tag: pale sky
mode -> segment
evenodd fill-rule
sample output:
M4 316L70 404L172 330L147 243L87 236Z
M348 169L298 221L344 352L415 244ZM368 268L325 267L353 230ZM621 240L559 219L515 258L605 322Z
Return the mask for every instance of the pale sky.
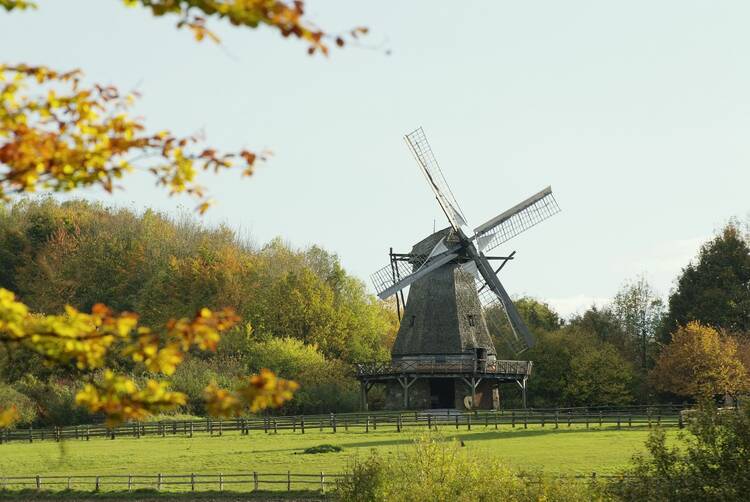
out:
M748 215L750 104L750 4L742 1L476 1L308 0L309 18L332 32L364 25L372 30L362 46L333 51L329 58L307 56L304 43L283 39L270 29L239 30L213 22L224 46L194 43L189 33L173 29L175 19L154 19L143 9L125 9L119 0L41 0L38 12L0 15L1 61L45 64L60 69L83 68L90 80L139 90L144 96L138 110L155 129L169 128L182 135L204 130L209 142L226 150L271 148L276 155L249 180L230 174L204 178L217 204L204 219L210 224L225 223L260 243L279 235L294 245L318 244L339 255L347 270L369 283L369 274L386 263L389 246L403 252L446 221L401 137L423 125L449 184L474 227L550 184L564 212L506 243L497 253L517 251L517 258L500 276L512 295L529 295L549 302L565 315L611 297L625 280L643 273L665 297L681 268L694 256L700 244L731 217ZM139 209L151 207L173 214L195 201L167 197L147 176L132 178L116 196L91 191L87 197Z

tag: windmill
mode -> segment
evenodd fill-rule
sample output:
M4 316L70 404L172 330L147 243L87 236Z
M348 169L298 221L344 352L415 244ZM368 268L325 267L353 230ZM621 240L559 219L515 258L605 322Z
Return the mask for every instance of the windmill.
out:
M392 361L389 365L358 364L358 377L362 384L363 405L366 409L368 388L377 383L386 383L390 389L391 407L454 408L458 402L468 407L498 407L498 382L516 381L524 392L531 369L531 362L498 359L492 337L504 340L511 356L515 357L534 344L534 337L526 326L497 274L515 255L497 257L486 254L502 244L560 211L549 186L470 231L466 219L447 184L421 127L404 137L450 225L430 235L415 244L409 253L397 254L390 252L390 263L373 274L372 279L379 298L385 299L395 295L401 324L392 351ZM467 384L470 392L464 396L460 382ZM497 268L492 267L491 260L500 260ZM408 298L404 302L404 291L409 288Z

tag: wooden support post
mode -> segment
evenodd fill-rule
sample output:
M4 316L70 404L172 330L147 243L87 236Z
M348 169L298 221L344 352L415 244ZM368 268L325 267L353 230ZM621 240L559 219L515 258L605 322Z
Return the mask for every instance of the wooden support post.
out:
M469 413L467 416L467 430L471 431L471 416Z
M511 424L514 429L516 424L515 421L515 411L512 411L511 420Z
M602 413L603 412L599 411L599 426L601 429L603 422L603 420Z
M457 431L459 427L459 416L458 413L455 417L455 427Z
M556 409L555 414L555 429L558 429L559 427L559 413Z
M191 473L190 477L191 491L195 491L195 473Z
M132 474L129 474L128 476L127 489L129 492L132 491Z
M36 490L39 491L41 490L42 482L41 477L38 475L37 474L35 479L36 485Z
M97 493L100 489L100 478L101 477L97 476L95 478L95 490Z
M220 472L219 475L219 491L223 491L224 487L223 473Z
M337 430L336 417L334 413L331 413L331 422L332 432L336 434Z
M258 474L255 470L253 473L253 490L258 492L259 486Z
M162 475L163 474L159 473L157 475L157 491L161 491L162 483Z
M366 416L365 419L365 432L368 433L369 433L369 416Z
M325 493L325 479L324 472L321 471L320 476L320 487L321 493Z
M305 425L304 416L301 416L300 421L300 426L302 435L303 434L305 434Z
M70 475L67 479L67 490L70 491L71 489L71 479Z
M292 423L293 433L296 433L297 426L296 423L296 416L294 417L292 417Z
M289 469L287 472L287 491L290 492L291 490L291 475Z
M428 430L432 430L431 416L429 413L427 417L428 420L427 424L428 426Z

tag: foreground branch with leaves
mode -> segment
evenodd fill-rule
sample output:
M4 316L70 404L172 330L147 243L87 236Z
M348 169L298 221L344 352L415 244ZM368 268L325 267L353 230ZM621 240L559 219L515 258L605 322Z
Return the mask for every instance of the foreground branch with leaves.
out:
M138 169L149 171L172 194L188 194L198 199L198 212L205 213L211 202L196 180L198 172L236 168L248 176L264 155L246 150L232 153L220 153L194 136L178 137L165 130L149 133L144 122L130 115L137 94L120 92L115 86L85 85L80 70L62 71L28 64L0 64L0 200L8 202L14 194L41 191L68 191L96 185L111 193L117 180ZM165 377L173 374L189 350L214 351L222 333L239 321L233 311L201 309L193 318L173 319L158 331L140 324L136 313L116 313L98 303L87 314L69 306L59 315L35 314L9 290L0 289L0 342L9 352L28 351L41 355L48 365L74 368L85 383L75 400L93 413L103 413L112 424L185 405L185 394L170 391ZM344 46L346 37L354 39L368 31L357 27L344 36L328 34L306 19L304 1L258 0L123 0L125 6L146 8L153 16L177 16L177 28L188 27L198 40L220 40L207 26L207 18L218 18L238 27L255 28L262 25L278 30L282 35L307 42L308 52L328 54L328 43ZM209 384L205 391L206 407L214 415L229 416L279 405L290 399L297 385L264 369L232 391ZM157 378L150 378L142 385L108 367L108 357L115 354L129 359ZM0 0L0 7L9 12L38 8L32 0ZM0 428L18 420L18 411L12 407L0 407Z

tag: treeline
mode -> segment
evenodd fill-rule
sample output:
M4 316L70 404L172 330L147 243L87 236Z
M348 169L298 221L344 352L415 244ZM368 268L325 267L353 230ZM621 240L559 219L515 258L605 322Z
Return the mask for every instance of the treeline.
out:
M749 237L738 222L732 221L700 249L698 256L682 269L665 304L643 277L625 283L609 304L591 308L565 321L545 303L524 297L515 304L538 339L538 344L523 356L534 361L534 373L529 381L529 393L531 406L583 406L694 401L710 397L731 399L750 390L750 256Z
M316 246L296 250L278 239L261 246L242 240L229 228L205 228L190 216L174 219L148 210L141 214L81 201L60 203L49 199L34 202L26 201L0 209L0 286L13 291L37 313L60 313L67 304L86 311L101 302L118 311L136 311L146 325L161 325L171 318L189 316L202 307L233 307L244 321L224 338L216 352L193 352L172 378L173 389L188 394L188 403L180 413L204 415L202 392L209 382L230 388L242 377L266 367L301 384L301 390L279 413L347 412L358 408L358 385L352 373L352 362L388 359L399 321L392 304L378 301L359 280L347 274L336 256ZM642 277L625 283L611 302L565 320L545 303L525 297L515 303L539 342L521 357L534 361L534 372L529 382L529 404L535 407L616 405L693 400L709 396L736 396L750 389L750 254L748 235L733 221L702 247L697 257L683 269L666 304ZM75 367L46 366L40 356L0 346L0 405L16 404L24 422L36 425L65 425L94 419L73 404L82 379ZM124 359L109 361L108 366L142 379L149 376L142 366ZM503 407L520 406L520 397L513 385L503 389ZM371 393L373 408L378 407L378 393Z
M202 390L211 382L230 387L239 379L266 366L303 385L284 411L299 413L355 410L359 391L350 364L362 360L388 360L398 321L393 308L368 294L363 283L345 272L336 256L316 246L297 250L278 239L260 247L243 240L227 227L206 228L188 216L175 220L149 210L141 214L82 201L59 203L49 199L34 202L26 201L0 209L0 286L13 291L37 313L61 313L67 304L88 311L95 303L103 303L115 310L137 312L146 325L158 326L173 318L192 315L200 308L233 307L242 318L242 325L224 337L216 352L194 352L172 377L173 389L186 393L190 399L183 413L202 415ZM16 404L25 423L62 425L93 419L75 406L73 397L81 381L75 368L46 367L41 357L25 352L0 348L0 404ZM145 379L145 369L124 359L112 361L110 366Z

